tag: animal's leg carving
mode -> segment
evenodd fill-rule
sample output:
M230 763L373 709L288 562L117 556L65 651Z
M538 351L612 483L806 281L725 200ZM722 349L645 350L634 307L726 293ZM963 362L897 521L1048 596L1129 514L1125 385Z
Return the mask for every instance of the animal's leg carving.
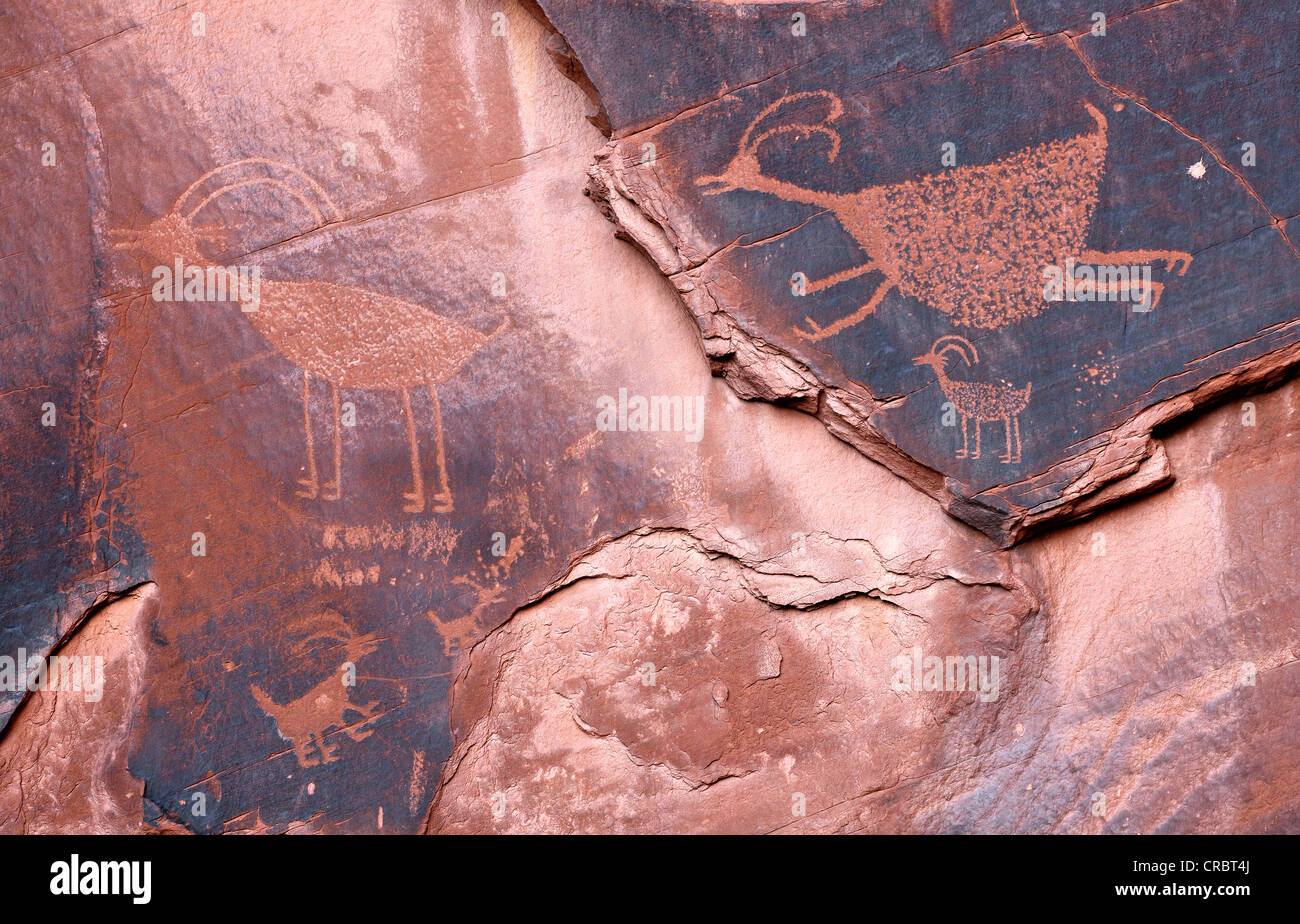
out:
M1021 445L1018 415L1012 417L1012 423L1015 442L1015 453L1013 461L1017 464L1021 462Z
M805 289L805 294L811 294L860 276L877 269L876 265L871 260L861 265L829 276L808 284Z
M1149 311L1155 308L1159 301L1164 288L1162 283L1150 281L1148 291L1143 294L1143 300L1136 305L1134 310Z
M981 455L981 418L977 416L974 419L975 441L975 450L970 456L971 459L979 459Z
M431 510L436 513L450 513L454 510L453 499L449 485L445 456L443 427L440 409L440 404L435 387L430 381L427 385L433 408L433 417L435 428L435 436L436 458L440 488L433 498L435 505Z
M379 718L379 704L376 700L363 707L349 706L362 714L363 718L355 725L343 727L344 732L354 742L363 740L371 735L375 729L371 726Z
M423 479L421 470L416 432L408 389L401 388L407 425L413 481L413 491L403 495L408 502L404 507L405 512L416 513L424 511L425 497Z
M1012 427L1010 416L1003 415L1002 422L1004 423L1005 443L1005 453L1000 457L1000 461L1008 464L1015 461L1015 454L1013 454Z
M340 430L341 424L338 388L335 382L330 382L333 408L333 447L334 481L325 485L326 490L322 497L326 500L338 500L341 494L341 441Z
M820 327L809 317L804 318L811 331L805 331L796 326L793 330L797 337L813 342L832 336L858 323L874 312L885 295L895 284L892 279L886 278L875 291L867 303L852 314L835 322L824 328Z
M967 457L968 453L968 431L967 426L968 418L964 413L961 417L962 447L956 454L956 459L963 459Z
M345 729L345 732L353 742L359 742L365 740L373 733L374 729L365 724L354 728Z
M308 373L303 371L302 391L304 418L304 426L308 465L308 478L298 480L304 489L297 492L298 496L313 499L317 497L319 489L318 474L314 452L314 443L310 413L310 391L309 384L310 378Z
M1163 260L1166 272L1176 272L1179 276L1184 275L1194 257L1189 253L1176 251L1152 250L1117 251L1109 253L1088 250L1081 255L1080 262L1096 265L1108 266L1146 264Z
M1145 310L1152 310L1158 303L1164 287L1162 283L1151 281L1149 290L1150 298L1149 304Z
M1116 280L1107 282L1104 286L1098 283L1097 294L1099 298L1105 293L1111 300L1121 299L1133 301L1132 294L1135 287L1133 281ZM1141 301L1134 301L1133 311L1143 312L1150 311L1157 306L1164 288L1164 284L1153 280L1147 284L1147 289L1143 293Z

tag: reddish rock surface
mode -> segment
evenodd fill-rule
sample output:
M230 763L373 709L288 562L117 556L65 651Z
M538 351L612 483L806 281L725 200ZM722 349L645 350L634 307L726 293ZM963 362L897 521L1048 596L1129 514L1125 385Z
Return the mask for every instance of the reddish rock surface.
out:
M1105 499L1146 491L1170 477L1152 431L1193 407L1282 379L1298 362L1300 254L1286 221L1298 211L1291 178L1300 149L1283 101L1299 91L1291 50L1268 40L1294 12L1266 3L1181 3L1107 10L1100 23L1084 5L903 3L757 4L540 1L601 105L615 138L598 157L589 188L610 217L667 274L696 320L711 362L744 395L795 406L819 416L831 431L917 485L956 516L1008 545L1049 524L1087 514Z
M888 536L889 527L864 515L854 531L824 522L805 556L732 558L680 534L637 536L591 560L593 576L525 610L477 649L456 689L452 721L459 742L429 822L432 832L569 832L1294 833L1297 829L1297 751L1292 716L1300 703L1296 518L1289 501L1299 457L1300 389L1294 383L1255 399L1258 426L1243 427L1240 405L1225 406L1166 440L1180 480L1166 491L1096 519L1025 542L1000 574L881 578L865 545L836 535ZM926 654L1001 654L999 698L984 704L975 693L894 692L891 660L917 645ZM842 499L875 508L875 485L866 480ZM909 511L926 505L916 492L890 501ZM840 583L843 565L862 583ZM898 594L884 588L908 583L919 589ZM655 684L642 682L653 663Z
M1294 70L1234 96L1283 52L1255 37L1270 14L1244 3L1211 39L1187 26L1194 1L1110 13L1109 52L1084 66L1076 18L1056 4L897 4L887 30L809 30L805 44L754 44L756 23L790 34L785 4L367 2L348 9L277 1L175 9L140 3L9 4L0 14L0 108L15 140L0 164L0 311L9 361L0 372L1 653L103 659L103 693L0 691L0 832L1015 831L1297 831L1295 728L1297 387L1289 375L1296 285L1279 218L1295 214L1293 126L1267 123ZM854 311L847 296L791 304L782 247L815 256L809 280L858 259L837 222L742 192L704 198L694 179L723 170L748 122L773 100L836 74L841 102L876 86L837 62L850 46L902 73L889 117L844 112L840 164L873 144L881 181L936 153L943 113L959 115L958 147L1000 155L1087 135L1091 100L1129 147L1105 176L1093 229L1195 254L1154 310L1120 330L1038 327L1059 305L973 343L991 368L1000 342L1059 403L1025 413L1023 465L996 463L1001 431L986 422L984 469L955 466L930 367L879 388L856 376L870 323L815 343L788 336L792 323ZM1117 341L1136 358L1112 405L1065 413L1091 342L1183 317L1180 335ZM185 264L258 268L258 303L158 300L153 270ZM898 657L998 658L996 689L898 689ZM1261 138L1255 198L1213 157L1195 184L1184 167L1245 133ZM891 356L925 354L947 314L908 327L894 302ZM637 398L655 398L682 426L636 431ZM817 4L843 27L889 5ZM881 408L859 415L846 396L865 385ZM1120 113L1104 83L1143 89ZM1196 129L1188 139L1154 112Z

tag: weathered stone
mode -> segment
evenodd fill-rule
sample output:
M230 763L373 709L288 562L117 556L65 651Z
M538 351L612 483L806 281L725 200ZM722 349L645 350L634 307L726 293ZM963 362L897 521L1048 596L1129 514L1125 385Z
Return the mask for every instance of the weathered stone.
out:
M1285 833L1297 830L1297 757L1292 716L1300 703L1300 637L1295 626L1297 550L1293 493L1300 389L1294 382L1256 399L1259 426L1242 427L1240 406L1228 406L1167 439L1168 452L1183 477L1168 491L1095 520L1031 539L1013 552L1013 570L953 580L936 574L907 595L884 592L896 580L851 541L824 537L801 558L734 559L683 534L641 534L591 560L585 580L521 612L475 652L458 689L453 723L458 743L430 819L431 832L506 832ZM983 703L977 693L894 691L892 660L916 648L925 656L968 652L1001 657L997 698ZM771 593L770 587L811 572L802 597ZM1015 580L1043 590L1036 601L1024 596ZM711 693L720 683L731 692L722 704ZM853 581L835 580L850 560Z
M121 833L144 829L143 783L128 771L132 727L146 691L148 635L159 614L157 589L150 583L98 606L80 625L75 636L53 653L63 678L52 682L54 671L46 675L47 687L27 693L17 716L7 725L0 753L0 829L8 833Z
M676 286L696 320L714 366L746 397L789 403L819 416L831 431L917 485L955 515L1008 545L1039 527L1096 510L1101 489L1111 501L1163 482L1153 430L1194 407L1279 381L1300 362L1300 256L1286 221L1298 211L1289 102L1299 90L1291 46L1261 38L1285 30L1289 12L1263 3L1221 8L1191 2L1107 9L1104 28L1084 5L985 2L954 4L691 4L543 0L539 5L596 91L615 138L597 159L589 186L621 233L639 244Z
M7 352L0 385L0 598L5 656L104 657L104 695L5 689L0 713L0 832L808 831L1295 831L1295 384L1149 436L1152 426L1290 370L1252 331L1262 314L1294 302L1279 235L1237 180L1206 156L1206 174L1183 181L1187 153L1205 153L1143 106L1191 127L1211 147L1255 128L1291 79L1279 51L1243 36L1230 80L1260 77L1260 59L1279 73L1261 80L1247 104L1201 103L1218 93L1223 36L1192 31L1191 2L1108 10L1115 56L1089 59L1098 75L1142 100L1107 96L1059 31L1081 21L1060 4L811 4L807 43L753 46L754 24L788 35L790 9L779 4L535 4L374 0L358 7L272 1L163 9L151 1L0 9L0 113L15 140L0 162L0 303ZM766 93L886 62L877 89L940 101L911 131L936 133L955 103L959 167L1088 135L1087 99L1108 121L1107 165L1092 230L1127 248L1132 234L1194 252L1131 331L1183 311L1193 322L1171 341L1160 369L1206 354L1189 379L1170 380L1017 512L937 462L952 430L903 418L938 395L918 366L899 392L867 393L840 345L887 318L792 346L787 330L808 312L825 327L836 307L807 295L794 317L777 300L797 250L812 281L858 257L831 217L756 194L703 195L692 170L719 174ZM837 165L872 143L882 163L857 162L871 184L938 158L934 137L910 137L905 113L845 108ZM1286 134L1261 135L1259 171L1242 173L1277 216L1295 214L1295 189L1267 158L1286 159ZM992 372L996 343L1082 346L1051 325L1059 304L1017 322L1015 331L969 337ZM202 300L153 298L157 267L203 267ZM810 171L830 136L764 141ZM244 267L243 302L208 290L209 268ZM961 688L929 689L932 657L965 671ZM1174 53L1148 30L1167 22L1195 54ZM1149 125L1120 163L1118 125ZM1021 469L1046 469L1050 444L1030 443ZM1090 521L999 547L1067 515ZM1238 354L1210 354L1216 337L1241 328ZM604 154L604 127L644 166ZM1213 295L1244 301L1238 314L1201 309ZM842 28L884 13L887 22L854 38ZM864 49L860 68L837 59L851 38ZM889 294L895 321L925 308ZM929 307L927 336L959 316Z

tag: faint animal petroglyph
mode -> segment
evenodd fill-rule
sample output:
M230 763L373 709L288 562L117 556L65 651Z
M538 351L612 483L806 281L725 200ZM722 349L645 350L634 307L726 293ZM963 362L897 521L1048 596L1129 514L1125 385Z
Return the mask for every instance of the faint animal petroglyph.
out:
M504 599L505 591L498 585L487 587L468 577L455 578L453 583L466 585L476 592L476 602L471 611L463 616L444 621L432 609L426 614L436 627L443 640L445 655L452 656L470 647L481 638L483 634L481 618L486 614L488 608Z
M381 568L378 564L353 564L346 561L338 563L329 558L323 558L319 562L312 575L313 586L340 589L345 586L378 585Z
M438 561L446 565L459 542L462 532L448 527L437 521L393 526L386 523L373 525L357 524L342 525L329 523L322 528L322 546L329 551L359 552L380 550L387 551L398 551L415 558Z
M736 190L757 191L831 211L868 256L867 262L806 285L806 295L876 271L885 279L860 309L823 328L807 317L808 329L794 328L804 340L819 341L853 326L874 312L888 291L895 288L944 312L958 325L993 329L1037 315L1047 307L1040 280L1041 267L1062 265L1066 257L1101 266L1164 260L1167 269L1185 271L1192 255L1162 250L1098 253L1085 247L1105 165L1108 123L1104 115L1088 102L1083 105L1097 126L1092 132L1029 147L987 164L959 166L915 180L870 187L844 194L815 190L764 175L758 154L763 143L780 135L821 136L829 142L828 161L833 163L840 153L841 137L830 125L844 112L840 98L827 90L793 93L764 108L741 135L737 154L720 175L699 177L695 183L711 195ZM790 121L763 128L770 116L794 102L811 100L829 105L825 116L817 121Z
M380 717L380 704L376 701L358 705L350 699L350 689L337 671L331 671L326 677L301 696L282 704L276 702L256 684L250 684L251 694L261 709L274 721L278 734L292 745L298 763L302 768L336 760L338 744L331 747L326 738L333 733L342 733L354 742L364 740L372 733L371 724ZM342 651L337 663L355 662L378 647L379 639L373 633L356 637L341 615L331 610L322 610L318 617L319 627L292 647L292 662L300 663L322 645L341 646ZM359 716L353 722L346 721L349 712Z
M298 494L310 499L338 500L341 495L340 388L392 391L401 395L406 422L413 486L404 496L406 512L419 513L432 501L431 513L451 513L454 500L448 481L442 420L436 387L453 377L469 358L508 327L509 318L487 334L403 300L364 289L317 280L297 281L263 280L257 310L246 313L249 320L277 351L301 370L308 475ZM300 169L263 158L249 158L219 167L201 176L178 198L171 211L141 229L112 229L114 248L139 250L162 266L178 261L200 267L207 262L200 243L223 244L228 235L223 229L193 223L194 216L219 197L246 186L268 186L290 196L309 212L317 227L339 220L341 214L320 186ZM330 384L333 412L333 477L321 493L310 414L310 378L322 378ZM438 489L427 498L409 390L426 387L432 404ZM213 178L223 182L201 199L198 192Z
M445 620L432 610L427 611L427 616L437 629L443 640L445 654L451 656L469 648L484 636L486 631L491 628L490 609L506 598L510 569L524 555L524 534L520 533L507 539L504 533L494 533L491 555L486 560L481 549L476 552L477 566L474 572L482 577L460 576L451 582L470 588L474 594L475 603L468 613L457 618ZM518 496L527 527L537 528L527 515L526 493Z
M961 419L963 445L956 458L980 459L980 428L983 421L1002 421L1006 434L1006 451L999 459L1004 463L1020 463L1021 448L1019 416L1028 405L1032 383L1019 388L1008 383L996 384L956 380L949 378L945 369L945 353L956 352L970 368L980 361L974 345L958 335L947 335L936 340L929 352L914 358L914 364L930 366L937 376L942 392L952 403ZM975 446L973 453L969 451L968 420L974 420Z

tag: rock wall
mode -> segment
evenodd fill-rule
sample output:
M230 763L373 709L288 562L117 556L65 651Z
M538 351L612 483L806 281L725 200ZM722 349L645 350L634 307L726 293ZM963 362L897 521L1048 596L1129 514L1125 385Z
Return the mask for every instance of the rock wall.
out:
M1049 476L1080 447L1053 442L1017 475L1048 475L1067 501L966 507L974 482L917 441L950 446L955 429L875 422L844 395L889 406L899 392L862 390L849 354L801 355L776 323L790 267L764 252L808 215L769 215L761 199L700 198L694 158L731 146L763 100L726 122L698 101L766 91L863 41L842 28L782 54L742 54L743 25L791 18L785 4L486 4L468 0L210 3L200 21L189 8L84 1L51 8L19 2L0 13L0 106L15 141L0 163L0 309L9 362L0 370L3 656L102 658L102 692L4 687L0 722L0 832L1296 832L1297 655L1297 386L1290 376L1296 268L1283 239L1295 138L1259 134L1276 167L1253 178L1262 207L1217 163L1201 188L1226 240L1184 246L1244 250L1213 292L1249 308L1253 347L1175 384L1107 466L1124 477ZM980 64L987 38L1018 62L1083 36L1089 22L1044 10L907 2L872 54L907 46L908 27L934 37L901 70ZM629 27L715 48L678 72L611 54ZM240 295L157 284L188 265L246 269ZM715 261L684 247L708 208L719 208L740 241ZM1133 162L1107 196L1157 195L1170 236L1179 234L1158 169ZM1228 328L1202 325L1171 363L1237 346ZM641 161L644 126L681 105L652 171ZM801 251L822 259L847 252L819 217ZM1200 311L1169 286L1149 321ZM1060 355L1034 383L1075 381L1079 359ZM846 153L871 141L869 122L842 131ZM1220 36L1220 47L1256 47L1245 25ZM1065 85L1099 89L1076 56ZM823 4L857 18L890 4ZM1001 424L984 423L986 451L1003 450ZM1177 12L1131 13L1130 27ZM643 39L642 57L677 46ZM857 308L856 291L822 307ZM1162 77L1164 57L1135 76Z

